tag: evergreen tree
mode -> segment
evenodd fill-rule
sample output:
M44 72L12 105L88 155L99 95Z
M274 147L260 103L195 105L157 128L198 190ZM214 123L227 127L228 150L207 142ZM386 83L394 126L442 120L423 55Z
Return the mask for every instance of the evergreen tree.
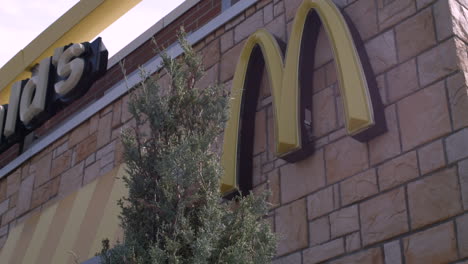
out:
M124 241L109 250L108 240L103 242L103 249L100 255L104 264L143 264L152 263L175 264L224 263L255 264L270 263L275 252L276 240L265 217L268 211L266 195L238 197L230 201L223 200L220 191L220 178L223 172L220 166L220 155L216 152L215 141L222 134L227 117L228 96L221 86L216 85L201 89L196 84L203 74L201 59L181 34L178 40L185 54L177 59L172 59L166 54L162 53L162 68L169 76L171 80L169 87L162 87L152 78L145 78L133 91L128 107L136 122L136 127L123 133L124 157L127 167L127 175L124 179L130 194L119 202L122 211L120 218L124 233Z

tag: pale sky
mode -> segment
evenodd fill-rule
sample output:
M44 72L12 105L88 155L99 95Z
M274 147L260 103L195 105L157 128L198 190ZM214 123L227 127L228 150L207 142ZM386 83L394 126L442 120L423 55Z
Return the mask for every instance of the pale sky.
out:
M71 7L79 1L77 0L0 0L0 67L7 63L10 59L33 40L37 36ZM153 25L171 11L181 4L185 0L142 0L141 2L100 34L109 52L109 58Z

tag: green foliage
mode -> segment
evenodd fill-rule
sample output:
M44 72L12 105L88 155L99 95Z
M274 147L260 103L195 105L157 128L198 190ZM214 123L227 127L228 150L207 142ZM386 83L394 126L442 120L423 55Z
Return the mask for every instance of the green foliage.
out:
M146 78L133 92L128 107L136 122L136 127L123 133L122 138L125 149L124 156L127 167L128 176L124 180L129 189L129 195L118 202L122 210L120 218L124 233L124 241L109 250L108 240L103 242L103 249L100 255L103 263L108 264L126 263L131 264L145 264L150 263L179 264L223 263L256 264L269 263L274 255L276 242L270 226L264 218L268 211L266 195L239 197L231 201L224 201L220 192L220 178L223 172L220 166L220 158L215 143L217 138L222 134L227 117L228 96L221 86L216 85L201 89L197 88L197 82L203 75L201 60L182 35L178 38L185 55L178 59L172 59L166 54L162 54L162 66L170 78L170 87L162 87L151 78Z

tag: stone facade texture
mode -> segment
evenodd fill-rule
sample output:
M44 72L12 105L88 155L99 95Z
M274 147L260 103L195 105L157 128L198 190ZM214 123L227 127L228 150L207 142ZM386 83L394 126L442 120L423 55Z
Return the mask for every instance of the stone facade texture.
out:
M253 167L254 192L267 188L272 191L270 220L279 237L275 264L297 263L301 264L324 263L468 263L468 56L468 2L461 0L333 0L357 30L367 53L384 106L388 131L363 144L345 134L343 110L333 55L325 30L321 29L315 55L313 83L305 84L312 90L314 153L299 162L289 164L274 155L275 140L272 101L269 80L264 76L261 86L256 115ZM60 199L107 172L122 162L122 145L119 138L120 130L134 124L126 106L129 95L125 95L29 160L0 181L0 247L7 237L8 231L30 214ZM265 28L287 44L296 10L303 0L261 0L195 45L203 55L207 74L201 82L202 87L219 82L230 88L238 58L247 37L257 29ZM132 65L141 64L151 57L146 54L149 43L134 52ZM112 68L96 86L120 80L122 75ZM174 26L171 32L163 32L159 37L169 43L173 40ZM217 9L220 1L204 1L200 3ZM176 21L177 27L190 16L190 11ZM167 83L167 77L161 76L160 83ZM50 125L40 131L46 132Z

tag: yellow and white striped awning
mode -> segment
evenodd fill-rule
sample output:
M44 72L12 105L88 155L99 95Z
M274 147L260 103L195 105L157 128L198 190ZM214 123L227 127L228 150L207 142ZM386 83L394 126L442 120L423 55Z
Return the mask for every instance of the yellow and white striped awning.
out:
M127 194L127 190L121 178L125 172L125 166L121 165L105 175L100 177L79 190L56 203L23 221L11 229L6 243L0 252L0 263L5 264L49 264L80 263L93 257L101 248L101 241L107 237L113 245L118 239L122 242L122 234L119 224L118 215L120 211L117 201L123 196Z

